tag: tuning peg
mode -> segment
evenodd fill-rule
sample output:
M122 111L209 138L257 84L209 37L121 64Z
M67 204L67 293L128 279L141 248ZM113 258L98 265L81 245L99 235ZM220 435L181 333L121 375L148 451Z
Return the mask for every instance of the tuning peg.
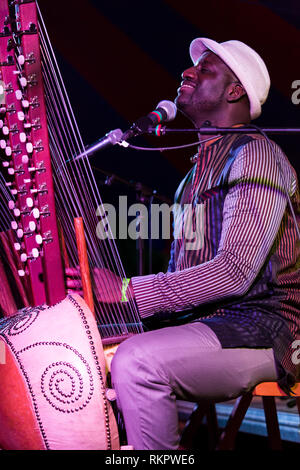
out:
M27 193L28 192L26 188L18 190L15 188L10 188L12 187L14 183L12 182L7 182L6 181L5 186L9 188L12 195L14 196L18 194L23 195Z
M15 96L18 101L22 100L23 98L23 92L19 89L15 91Z
M8 135L9 133L9 128L7 126L3 126L2 129L2 131L4 135Z
M9 167L8 169L8 173L9 175L20 174L24 174L25 172L23 168L19 169L14 169L13 167Z
M32 211L32 216L36 219L38 219L40 216L40 212L38 208L34 208Z
M17 114L18 120L23 121L24 121L25 117L24 113L23 111L19 111Z
M37 234L35 238L36 243L40 245L41 244L43 243L43 237L39 234Z
M28 208L29 208L33 207L34 203L33 199L31 197L27 197L29 198L26 198L26 204Z
M26 77L22 76L19 76L19 80L20 84L23 88L27 86L27 81Z
M49 235L43 237L39 234L37 235L36 235L35 239L37 244L41 245L44 242L48 242L53 241L53 238Z
M20 258L22 262L26 262L26 261L31 259L35 259L39 257L39 252L37 248L33 248L30 255L25 254L27 253L22 253L20 257Z
M28 100L22 100L21 105L22 103L23 108L27 109L28 107L29 109L30 104Z
M28 225L28 231L25 232L25 234L29 232L34 232L36 229L36 223L34 221L30 221Z
M17 63L18 61L19 65L24 65L25 61L25 56L23 55L19 55L17 58Z
M20 132L19 137L21 143L27 142L26 141L27 137L25 133L26 132Z
M35 188L30 189L31 194L35 194L44 193L48 191L46 185L42 185L44 186L39 189Z
M36 62L35 61L34 53L32 52L30 52L26 57L22 54L17 57L17 60L20 66L23 66L25 62L30 63Z
M29 152L29 154L33 152L33 144L31 142L27 142L26 145L26 150L28 154Z
M21 214L21 213L20 209L16 208L13 210L13 212L15 216L15 217L19 217Z
M15 217L20 217L22 215L29 215L30 213L30 211L28 210L22 210L22 211L18 208L14 208L13 212L14 212ZM37 218L39 217L34 217Z
M37 84L37 77L35 73L33 73L29 75L27 79L27 84L31 86L32 88L32 86L36 86Z

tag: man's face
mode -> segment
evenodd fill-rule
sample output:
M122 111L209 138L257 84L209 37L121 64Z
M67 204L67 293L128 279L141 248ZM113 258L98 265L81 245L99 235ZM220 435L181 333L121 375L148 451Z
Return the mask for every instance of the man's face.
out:
M225 91L229 84L236 80L231 71L221 59L213 53L209 51L205 51L200 58L198 63L183 72L182 76L183 80L179 89L175 102L178 108L188 117L195 122L197 121L197 116L206 112L210 114L213 112L217 112L222 109L222 105L226 100Z

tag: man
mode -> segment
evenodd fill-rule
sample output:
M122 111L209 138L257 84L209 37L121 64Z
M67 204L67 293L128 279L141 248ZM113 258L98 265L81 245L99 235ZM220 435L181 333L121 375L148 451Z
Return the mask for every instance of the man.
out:
M132 278L130 287L142 319L173 317L186 315L186 323L146 332L129 339L120 345L112 362L112 376L118 403L124 417L128 441L135 449L177 449L179 444L176 399L195 401L226 401L252 389L259 382L277 380L283 389L288 390L295 377L296 368L292 361L293 343L300 333L299 246L296 227L287 200L286 188L299 217L300 207L297 180L295 172L278 146L258 134L240 135L232 133L222 136L200 137L204 142L200 147L191 170L178 188L175 200L182 210L175 214L175 233L180 234L173 242L168 272ZM193 65L184 72L176 101L177 106L198 128L208 125L215 127L230 127L246 125L261 114L261 106L267 98L270 84L268 71L261 57L247 45L238 41L228 41L220 44L207 38L198 38L191 43L190 50ZM187 233L198 224L200 228L198 243L190 249ZM103 301L111 301L110 296L100 292Z

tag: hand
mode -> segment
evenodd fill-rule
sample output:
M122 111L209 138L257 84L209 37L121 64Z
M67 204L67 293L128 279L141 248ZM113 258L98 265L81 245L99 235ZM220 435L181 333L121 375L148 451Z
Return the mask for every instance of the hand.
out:
M116 303L121 301L122 295L122 282L121 278L112 272L108 269L104 268L95 268L93 272L94 274L94 281L96 289L95 293L98 301L104 303Z
M98 301L106 303L127 302L130 298L133 299L134 297L134 292L130 280L126 278L124 280L117 275L106 268L94 268L94 280L96 288L96 296Z
M122 280L120 277L106 268L94 268L93 275L94 279L95 293L98 302L103 303L109 303L126 302L130 297L133 298L134 296L133 290L131 285L127 279ZM80 267L74 268L66 268L65 272L67 280L67 292L70 294L80 294L83 298L83 292L80 271Z
M65 269L66 279L67 293L70 294L77 294L83 297L83 292L81 278L80 270L79 266L75 267L70 267Z

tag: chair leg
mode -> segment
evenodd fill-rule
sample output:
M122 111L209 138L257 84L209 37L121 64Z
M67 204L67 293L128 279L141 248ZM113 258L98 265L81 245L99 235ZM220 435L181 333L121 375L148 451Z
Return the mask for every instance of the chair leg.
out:
M299 416L300 418L300 397L296 397L296 402L298 410Z
M242 396L237 399L227 423L225 428L220 437L216 450L233 450L234 448L236 436L246 413L249 407L252 400L252 391Z
M197 404L195 407L190 417L185 426L181 436L180 444L179 449L182 450L188 450L193 448L195 438L202 422L204 416L207 412L207 405L201 405Z
M267 428L269 445L271 450L282 450L282 444L279 427L276 407L275 398L271 396L263 396L263 403L265 415L266 424Z
M215 450L218 441L219 435L219 430L217 416L215 405L214 403L210 403L208 407L206 415L207 415L208 437L208 445L209 449L207 450Z

